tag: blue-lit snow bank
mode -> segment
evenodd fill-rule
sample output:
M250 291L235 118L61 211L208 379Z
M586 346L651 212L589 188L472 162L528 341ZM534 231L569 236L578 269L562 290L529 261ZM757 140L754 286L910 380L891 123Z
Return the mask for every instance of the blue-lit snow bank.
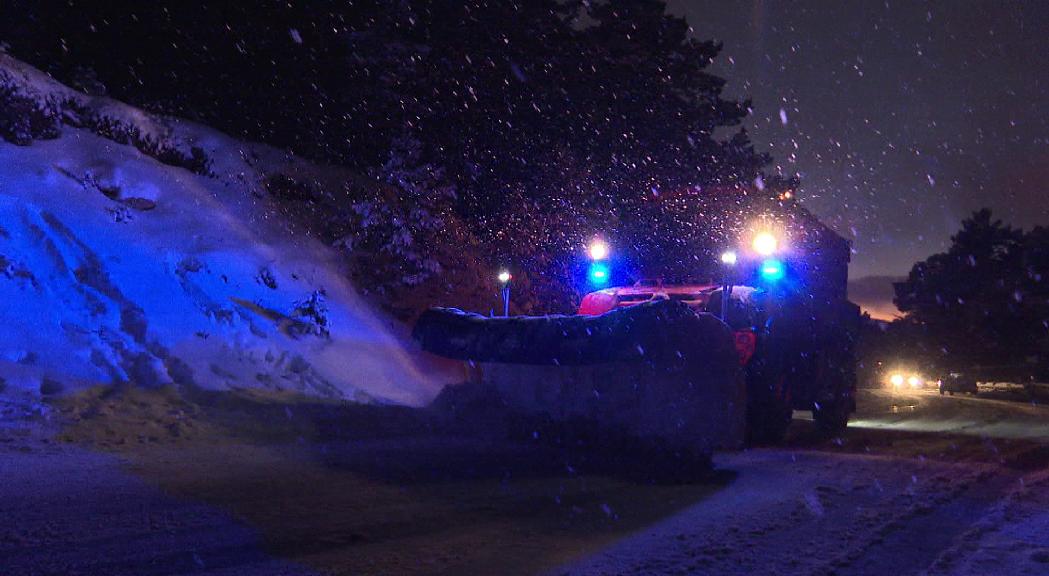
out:
M170 138L202 147L213 161L211 178L161 163L133 147L102 138L87 130L63 126L60 137L19 146L0 141L0 376L8 393L28 394L122 380L147 386L190 383L209 388L263 387L352 400L419 405L429 401L448 379L407 349L398 328L362 301L349 283L339 255L285 222L258 189L262 169L253 166L293 162L275 150L238 142L205 128L171 119L158 119L108 99L95 99L73 92L18 62L2 56L0 70L17 66L19 89L89 100L86 105Z

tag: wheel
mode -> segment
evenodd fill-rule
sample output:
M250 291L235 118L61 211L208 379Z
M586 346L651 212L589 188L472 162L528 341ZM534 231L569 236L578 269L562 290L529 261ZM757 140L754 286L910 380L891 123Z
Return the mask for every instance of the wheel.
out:
M789 382L781 370L774 371L766 362L767 358L759 358L748 367L746 379L747 384L746 425L746 439L748 444L776 444L783 441L792 420L793 410L790 397Z
M792 409L783 403L775 402L770 402L757 405L749 405L747 411L747 438L748 444L775 444L783 441L792 420Z
M956 395L955 394L955 393L952 389L950 392L949 390L949 395L952 396Z
M818 432L823 435L832 436L840 435L846 430L849 417L849 411L844 402L840 402L832 404L815 404L812 411L814 423Z

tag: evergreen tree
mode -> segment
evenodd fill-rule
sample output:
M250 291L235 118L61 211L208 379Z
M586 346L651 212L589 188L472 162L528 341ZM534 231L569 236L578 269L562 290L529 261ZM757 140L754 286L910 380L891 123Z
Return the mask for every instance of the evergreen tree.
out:
M1037 282L1039 262L1044 255L1043 232L1037 231L1026 234L995 219L989 209L983 209L964 220L960 231L952 237L952 243L947 252L935 255L913 267L906 281L896 285L896 305L907 314L905 321L919 331L929 348L949 364L973 364L994 365L1023 363L1038 353L1037 345L1046 335L1044 299Z

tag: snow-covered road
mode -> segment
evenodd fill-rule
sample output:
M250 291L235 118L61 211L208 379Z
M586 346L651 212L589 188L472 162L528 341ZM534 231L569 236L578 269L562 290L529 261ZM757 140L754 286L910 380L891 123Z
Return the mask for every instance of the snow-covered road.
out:
M722 457L718 464L739 474L738 479L721 492L640 533L556 573L581 574L816 574L831 573L868 574L910 573L935 561L938 550L929 544L946 545L998 499L990 495L977 496L972 486L988 472L988 467L913 461L900 462L882 457L796 453L776 449L751 451ZM914 541L891 542L891 536L911 523L935 515L961 497L968 505L945 515L963 524L928 526L928 533L906 530Z
M1049 407L966 397L942 397L930 390L898 395L876 389L862 392L860 411L843 445L852 442L855 453L826 453L800 443L799 449L761 449L719 456L717 465L739 476L715 495L598 552L549 573L580 575L647 574L852 574L1049 574L1049 511L1042 505L1049 497Z
M564 470L553 453L510 444L402 434L337 443L261 444L223 437L201 444L144 447L120 457L53 442L47 428L0 414L0 549L0 574L164 574L401 574L531 574L540 568L553 575L791 574L975 576L985 574L1049 574L1049 448L1045 406L919 393L896 397L884 391L864 391L856 424L836 442L814 438L809 422L798 421L786 445L717 455L718 479L693 485L666 486Z
M1049 440L1049 405L1008 401L966 395L942 396L932 389L897 393L886 390L867 390L861 398L860 409L850 423L850 429L874 429L961 434L988 438Z

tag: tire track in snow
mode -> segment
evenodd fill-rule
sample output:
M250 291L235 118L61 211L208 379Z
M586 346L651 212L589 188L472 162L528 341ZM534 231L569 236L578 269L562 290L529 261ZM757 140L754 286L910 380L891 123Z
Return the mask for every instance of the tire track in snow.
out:
M895 518L878 529L874 539L825 568L826 574L847 574L851 576L876 576L891 574L899 576L924 573L960 537L997 505L1007 493L1009 487L1016 484L1018 475L996 473L990 470L985 471L960 481L956 481L941 494L935 494L906 508Z
M711 497L593 555L550 573L578 575L631 574L716 574L729 576L747 574L851 574L851 568L867 554L892 553L887 538L910 524L916 518L934 512L941 503L951 502L990 471L983 465L953 465L940 462L845 454L826 454L766 449L721 457L720 467L739 472L736 481ZM924 568L935 558L936 551L910 574Z

